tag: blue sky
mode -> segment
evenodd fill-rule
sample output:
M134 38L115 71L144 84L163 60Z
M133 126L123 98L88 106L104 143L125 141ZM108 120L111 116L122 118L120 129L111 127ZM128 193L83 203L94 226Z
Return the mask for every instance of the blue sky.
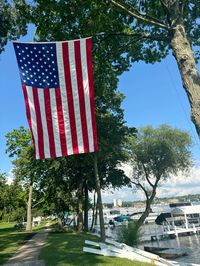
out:
M121 76L118 88L125 94L126 98L123 103L123 107L125 115L125 119L128 125L137 127L149 125L156 127L164 123L188 131L192 136L194 143L192 151L195 162L200 162L200 142L190 118L190 107L182 85L179 72L174 58L170 55L161 63L157 63L153 65L148 65L142 62L134 64L130 71L126 72ZM12 167L11 160L5 153L5 134L8 132L18 128L22 125L28 127L26 118L24 102L19 75L13 48L12 43L10 43L5 47L5 51L0 56L0 85L1 93L0 116L0 170L8 173ZM32 41L34 29L30 26L29 34L20 39L24 41Z

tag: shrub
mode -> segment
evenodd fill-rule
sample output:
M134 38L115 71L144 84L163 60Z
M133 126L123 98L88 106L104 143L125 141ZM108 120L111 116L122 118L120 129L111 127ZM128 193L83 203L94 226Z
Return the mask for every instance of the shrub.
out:
M141 235L140 230L136 225L135 222L130 222L126 225L122 225L118 230L118 234L117 240L120 242L122 242L130 246L135 246L139 243L140 235Z

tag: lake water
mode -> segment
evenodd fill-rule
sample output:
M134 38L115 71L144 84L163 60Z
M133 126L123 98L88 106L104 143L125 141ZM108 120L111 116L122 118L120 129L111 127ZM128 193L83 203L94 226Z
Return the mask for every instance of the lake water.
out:
M173 260L178 262L193 263L199 264L200 262L200 235L198 234L193 234L195 235L184 236L180 236L174 239L170 239L155 241L146 241L141 243L138 247L142 249L146 246L164 247L169 248L174 248L182 251L187 253L189 255L173 259ZM118 228L114 228L116 229L107 229L106 231L108 236L109 236L117 240L117 232ZM142 229L148 232L149 232L150 228L153 227L153 231L155 227L155 224L151 224L143 226L145 227Z
M175 248L179 248L183 251L186 251L188 255L188 256L181 257L176 259L172 259L178 262L196 263L200 263L200 235L194 234L195 235L187 236L180 236L174 239L170 239L166 240L151 242L145 244L145 245L161 247Z

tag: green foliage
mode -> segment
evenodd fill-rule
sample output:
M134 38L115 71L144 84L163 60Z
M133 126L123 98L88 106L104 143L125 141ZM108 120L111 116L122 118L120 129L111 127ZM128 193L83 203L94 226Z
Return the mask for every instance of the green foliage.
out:
M21 35L25 35L27 33L27 29L26 25L28 21L29 7L26 3L26 1L24 0L13 0L9 1L5 0L1 0L0 3L0 53L3 51L4 47L10 39L11 40L15 40L21 36Z
M156 129L149 126L139 129L137 137L132 139L132 153L134 172L133 174L136 179L157 178L167 179L172 174L176 175L178 171L188 170L191 165L191 150L190 150L192 143L190 135L186 132L166 125L162 125Z
M0 220L7 221L24 221L25 216L26 212L26 194L21 185L14 183L10 185L6 184L7 180L5 175L4 174L0 174Z
M131 181L133 186L142 190L146 198L146 207L144 212L136 224L138 228L142 225L146 218L149 214L151 209L151 205L156 195L157 187L161 185L166 179L171 177L181 171L188 170L191 165L191 153L190 149L192 143L191 138L187 132L165 125L162 125L156 129L150 126L148 126L139 130L136 138L132 138L131 142L132 160L132 176Z
M172 32L172 28L177 21L183 21L188 37L194 47L199 47L200 43L199 19L200 9L198 0L187 1L173 1L147 0L143 1L139 0L134 0L114 1L121 4L125 9L122 9L111 1L95 0L91 1L87 0L83 1L79 0L75 2L72 0L65 1L49 0L43 1L39 0L35 0L36 5L32 10L32 21L36 24L38 37L42 40L60 40L77 38L82 37L93 36L95 53L95 60L100 55L102 60L98 59L99 63L98 68L113 68L119 74L128 68L131 62L135 62L139 60L143 60L148 63L159 61L168 54L170 48L170 39ZM179 6L180 11L176 18L174 15L176 6L173 2L177 2ZM139 19L132 15L131 12L138 15ZM199 50L195 49L197 55ZM100 76L96 78L104 78ZM103 73L110 73L106 71Z
M130 221L127 225L123 225L118 228L117 233L117 239L118 241L126 244L130 246L135 246L139 243L140 239L140 229L136 226L135 222Z

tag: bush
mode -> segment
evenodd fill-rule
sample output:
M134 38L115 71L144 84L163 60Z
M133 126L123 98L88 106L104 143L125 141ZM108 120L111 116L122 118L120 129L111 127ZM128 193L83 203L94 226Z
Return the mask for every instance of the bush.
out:
M118 230L118 236L117 240L120 242L122 242L130 246L135 246L139 243L140 235L140 229L136 226L135 222L129 222L128 225L122 225Z

